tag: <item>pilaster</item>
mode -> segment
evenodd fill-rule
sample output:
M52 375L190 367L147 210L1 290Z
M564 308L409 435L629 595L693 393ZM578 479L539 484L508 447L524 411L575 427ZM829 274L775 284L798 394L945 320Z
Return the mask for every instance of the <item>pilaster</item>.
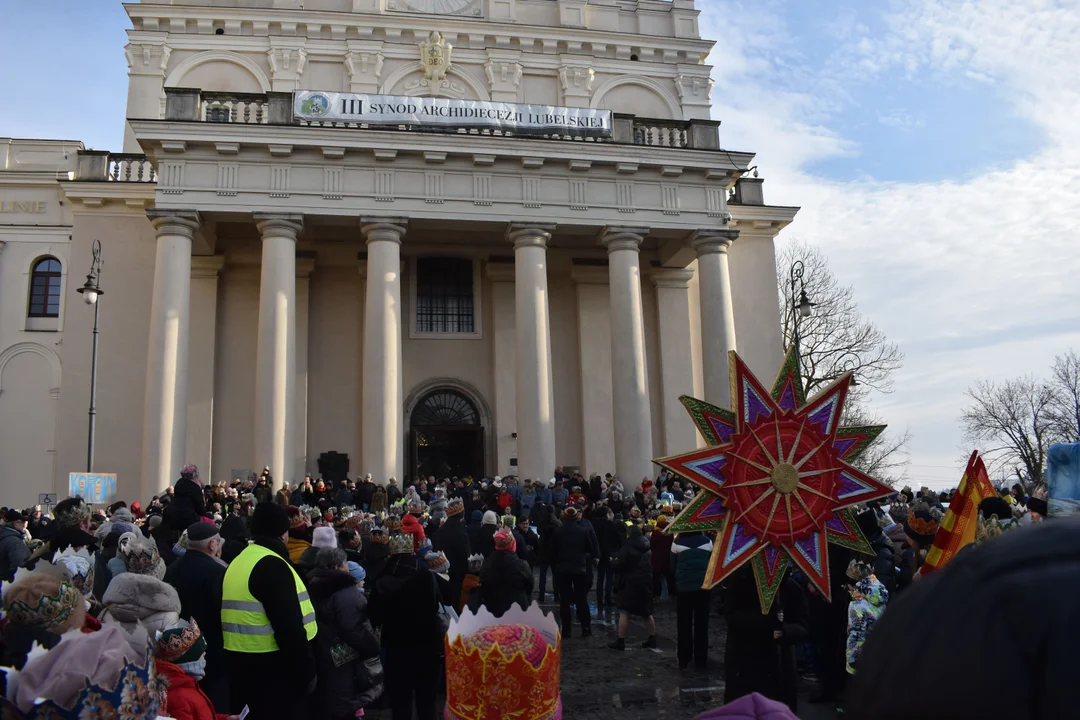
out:
M615 471L616 463L613 428L612 357L610 298L608 268L604 266L586 265L574 265L570 274L576 286L579 345L579 364L584 457L583 472L588 476L596 473L603 474Z
M224 255L191 257L191 289L190 306L191 320L187 401L187 425L185 462L196 464L204 478L212 478L214 393L216 384L215 371L218 286L220 272L224 266Z
M497 473L501 475L517 472L516 408L516 338L514 266L512 262L495 263L489 260L486 265L486 275L491 284L493 327L492 344L494 376L494 412Z
M680 395L694 395L693 363L689 287L694 275L694 269L677 269L659 268L651 271L650 278L655 286L657 297L657 326L659 333L661 394L662 401L663 447L655 450L660 454L671 455L697 446L697 432L692 420L679 400Z

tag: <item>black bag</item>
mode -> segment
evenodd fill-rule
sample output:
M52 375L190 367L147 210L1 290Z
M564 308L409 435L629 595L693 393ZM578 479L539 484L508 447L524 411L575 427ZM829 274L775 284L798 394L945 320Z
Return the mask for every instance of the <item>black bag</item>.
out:
M376 655L357 663L356 669L356 678L360 688L365 691L375 687L383 683L384 679L384 670L381 661L380 656Z

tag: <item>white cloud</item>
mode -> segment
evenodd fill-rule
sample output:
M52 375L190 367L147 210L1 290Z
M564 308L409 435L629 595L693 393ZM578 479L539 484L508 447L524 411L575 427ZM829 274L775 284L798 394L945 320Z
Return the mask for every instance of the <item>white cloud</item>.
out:
M838 18L837 46L818 70L802 65L778 4L746 6L739 2L703 5L702 35L725 38L714 54L715 106L725 145L757 152L769 202L804 207L787 233L814 241L826 251L837 274L854 285L862 307L908 354L894 394L878 406L893 424L914 432L912 480L926 467L953 467L963 454L957 420L966 387L976 378L1044 372L1056 353L1080 345L1080 266L1080 138L1080 0L983 0L961 3L950 0L896 0L885 18L888 33L877 37L849 17ZM964 76L984 79L1004 96L1002 112L1019 114L1046 131L1047 144L1035 154L1007 167L994 168L968 180L917 183L835 182L810 175L805 169L816 160L857 152L853 144L829 128L856 87L895 67L908 74L931 73L934 82L951 83ZM911 111L933 113L933 107L898 113L882 107L881 121L904 124Z

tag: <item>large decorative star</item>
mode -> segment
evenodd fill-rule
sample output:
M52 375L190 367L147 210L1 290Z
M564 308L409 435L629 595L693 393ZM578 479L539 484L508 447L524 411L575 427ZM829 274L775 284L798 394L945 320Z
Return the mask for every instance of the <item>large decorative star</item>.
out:
M851 372L842 375L808 402L793 351L788 354L770 393L765 389L733 350L729 356L733 412L686 396L680 398L709 446L654 461L702 489L666 531L674 533L702 530L718 532L703 588L710 589L747 562L752 563L763 613L768 613L785 572L793 562L827 599L831 599L827 546L829 542L870 554L869 544L859 529L851 506L891 495L892 489L849 464L883 431L885 426L841 428L840 419L850 386Z

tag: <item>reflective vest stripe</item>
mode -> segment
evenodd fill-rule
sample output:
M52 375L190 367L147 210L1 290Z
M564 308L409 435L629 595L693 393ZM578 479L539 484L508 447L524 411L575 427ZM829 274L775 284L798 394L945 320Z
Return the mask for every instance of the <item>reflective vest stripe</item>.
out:
M252 543L228 567L224 581L221 617L223 634L223 645L226 650L250 653L264 653L279 650L273 630L262 603L252 596L248 587L250 575L255 565L265 557L274 557L286 563L293 577L307 639L311 640L317 633L314 608L308 593L296 571L282 558L271 550Z

